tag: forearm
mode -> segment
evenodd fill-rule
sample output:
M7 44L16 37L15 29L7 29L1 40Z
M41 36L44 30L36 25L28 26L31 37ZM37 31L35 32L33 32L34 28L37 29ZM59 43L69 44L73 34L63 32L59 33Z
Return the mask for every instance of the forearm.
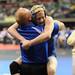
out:
M9 27L8 31L12 36L20 41L24 40L24 36L23 38L13 27L12 29L10 28Z
M45 32L44 34L44 32L42 33L37 37L31 40L31 45L33 45L41 43L48 40L51 36L50 37L49 33Z
M16 23L14 24L8 28L8 31L12 36L20 41L22 41L26 39L18 33L16 29L18 28L18 24Z

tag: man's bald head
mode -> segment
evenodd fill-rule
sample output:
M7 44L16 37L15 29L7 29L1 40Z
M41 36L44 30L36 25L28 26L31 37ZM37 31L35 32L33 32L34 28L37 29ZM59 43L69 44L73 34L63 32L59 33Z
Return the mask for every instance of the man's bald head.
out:
M21 24L25 24L29 23L29 22L31 19L31 14L30 10L29 10L26 8L19 8L16 12L15 14L17 23Z

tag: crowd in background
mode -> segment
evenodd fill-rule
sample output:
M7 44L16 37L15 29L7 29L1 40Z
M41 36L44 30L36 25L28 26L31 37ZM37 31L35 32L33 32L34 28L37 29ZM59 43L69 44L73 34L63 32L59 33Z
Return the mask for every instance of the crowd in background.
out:
M19 41L11 36L7 31L7 28L3 28L0 32L0 43L5 44L14 44L14 45L19 43Z
M75 2L72 0L0 0L0 10L1 8L0 13L0 20L6 18L4 17L14 16L14 14L17 8L22 7L24 7L31 8L33 4L37 4L35 3L42 4L40 3L44 1L46 3L42 3L46 6L48 15L50 15L54 17L62 18L67 17L75 17Z
M67 27L65 30L59 31L59 33L54 37L55 41L55 46L58 48L70 48L72 47L67 44L67 40L70 34L70 33L74 30L69 28L71 27ZM61 38L63 40L58 39Z

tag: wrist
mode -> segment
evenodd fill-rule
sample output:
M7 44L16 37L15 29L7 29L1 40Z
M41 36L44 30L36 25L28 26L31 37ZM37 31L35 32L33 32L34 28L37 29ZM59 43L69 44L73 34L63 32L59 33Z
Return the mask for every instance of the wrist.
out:
M30 46L33 45L33 40L30 40Z

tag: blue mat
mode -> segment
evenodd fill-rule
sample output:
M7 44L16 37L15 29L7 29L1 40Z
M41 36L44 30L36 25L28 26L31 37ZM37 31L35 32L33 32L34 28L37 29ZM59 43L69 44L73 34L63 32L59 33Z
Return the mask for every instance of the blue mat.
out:
M72 75L72 58L70 57L58 57L58 61L57 74L55 75ZM12 60L0 60L0 75L10 75L9 67L9 63L10 64Z

